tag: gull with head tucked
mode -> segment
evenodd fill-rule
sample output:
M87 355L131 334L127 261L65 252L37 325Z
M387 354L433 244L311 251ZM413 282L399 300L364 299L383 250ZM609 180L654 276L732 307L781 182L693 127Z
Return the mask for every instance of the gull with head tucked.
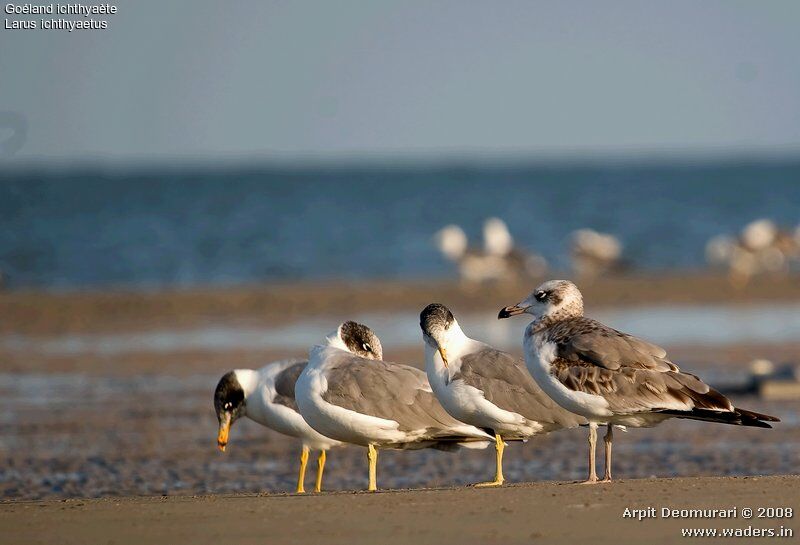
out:
M465 335L451 311L443 305L434 302L421 311L420 324L425 344L426 371L433 391L448 413L459 420L491 432L495 436L496 458L496 472L494 481L476 484L476 486L501 486L504 481L502 461L506 440L525 440L530 437L586 423L585 419L562 408L546 395L526 371L524 361Z
M597 482L595 467L596 428L606 424L604 482L611 481L612 426L651 427L673 417L737 425L770 428L769 422L777 422L778 418L735 407L727 398L694 375L683 372L669 359L663 348L619 331L584 316L582 295L574 283L564 280L552 280L541 285L528 297L519 303L502 309L497 317L504 318L525 313L534 317L524 333L524 353L528 370L544 391L562 407L586 418L589 423L589 483Z
M443 409L434 395L424 372L413 367L382 361L382 349L380 341L371 329L359 323L349 321L342 324L320 344L311 349L309 363L298 379L296 386L296 399L302 415L309 424L320 433L337 440L366 447L368 451L369 475L369 491L376 490L377 448L403 449L436 448L443 450L450 450L469 443L485 447L493 438L480 429L456 420Z

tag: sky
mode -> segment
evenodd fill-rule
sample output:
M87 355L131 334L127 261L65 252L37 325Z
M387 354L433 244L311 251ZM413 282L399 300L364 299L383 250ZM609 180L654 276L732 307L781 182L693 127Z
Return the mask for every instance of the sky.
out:
M260 158L359 157L406 155L522 155L684 152L698 154L728 150L762 153L800 153L800 1L551 1L317 1L122 0L106 31L0 30L0 156L42 159L87 158L256 157ZM22 128L25 138L9 142L11 124ZM1 14L8 21L28 18Z

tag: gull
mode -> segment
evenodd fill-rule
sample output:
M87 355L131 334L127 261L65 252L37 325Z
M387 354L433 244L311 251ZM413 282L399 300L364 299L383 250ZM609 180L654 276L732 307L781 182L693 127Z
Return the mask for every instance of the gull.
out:
M580 229L573 232L571 236L571 254L574 271L580 276L586 278L593 278L607 272L617 271L621 269L622 245L620 241L612 235L595 231L591 229Z
M721 235L711 238L706 245L706 258L710 265L728 269L729 280L734 287L743 288L755 275L768 274L783 276L789 272L791 264L800 257L800 239L790 231L779 227L774 221L765 218L753 221L743 227L738 237Z
M446 226L435 234L434 239L436 245L445 258L456 264L463 280L469 283L476 283L502 281L528 276L541 276L547 269L546 259L515 246L514 241L505 223L500 218L488 218L483 225L483 235L484 243L482 248L469 246L468 238L462 228L453 224Z
M445 258L457 265L459 273L463 281L467 283L478 283L502 280L507 274L505 264L502 256L485 252L480 248L470 247L465 233L462 228L457 225L452 224L446 226L435 234L434 239L436 245Z
M420 316L420 324L423 334L427 376L435 395L448 413L459 420L491 432L495 437L496 461L495 480L475 485L479 487L503 485L502 461L506 440L525 440L530 437L586 423L585 419L562 408L546 395L528 373L522 360L482 342L467 337L451 311L444 305L433 303L424 308Z
M606 425L604 482L611 481L612 426L651 427L673 417L764 428L772 428L767 422L778 422L778 418L735 407L731 401L694 375L680 371L678 366L669 360L663 348L619 331L584 316L582 295L574 283L564 280L552 280L541 285L527 298L515 305L503 308L497 318L503 318L526 313L534 318L525 331L523 344L526 364L532 376L545 392L562 407L586 418L589 423L589 483L597 482L595 463L596 430L599 425Z
M303 360L288 360L269 364L257 370L239 369L228 372L220 380L214 393L214 404L219 423L217 443L220 450L224 452L228 443L229 431L234 422L241 417L247 417L264 426L288 436L298 438L302 441L302 446L296 493L304 493L304 478L310 450L319 450L317 475L315 485L315 492L321 491L323 473L326 460L326 451L332 447L340 445L339 441L323 436L308 425L299 412L295 400L295 382L308 363Z
M301 413L308 423L319 432L336 440L366 447L368 451L369 477L369 491L376 490L377 448L403 449L436 448L449 451L458 446L469 446L468 442L480 442L478 446L484 447L494 438L477 428L458 421L450 416L441 406L434 395L424 372L410 366L382 361L382 347L379 339L367 326L350 321L342 324L320 344L311 349L309 363L297 381L296 397Z
M509 277L523 276L527 275L534 277L543 275L547 269L547 262L543 257L517 246L505 222L499 218L491 217L483 222L484 254L502 258Z

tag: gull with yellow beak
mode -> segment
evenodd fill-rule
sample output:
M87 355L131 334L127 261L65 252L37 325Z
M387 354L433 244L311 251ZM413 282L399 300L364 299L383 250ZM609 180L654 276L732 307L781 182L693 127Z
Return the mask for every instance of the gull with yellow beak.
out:
M300 439L302 443L299 471L296 492L304 493L304 478L310 450L319 450L318 466L314 492L320 492L327 450L342 443L322 435L309 426L299 412L295 400L295 384L299 375L307 365L307 361L290 360L272 363L258 370L240 369L228 372L219 381L214 396L214 405L219 423L217 443L220 450L224 452L228 443L230 428L238 418L247 417L254 421L282 434Z
M419 318L425 344L426 373L435 395L448 413L459 420L490 432L495 437L496 455L496 472L494 481L480 483L475 486L501 486L504 482L502 464L505 441L522 440L556 430L575 427L586 423L585 419L560 407L542 391L527 371L521 359L466 336L452 312L443 305L434 302L423 309Z

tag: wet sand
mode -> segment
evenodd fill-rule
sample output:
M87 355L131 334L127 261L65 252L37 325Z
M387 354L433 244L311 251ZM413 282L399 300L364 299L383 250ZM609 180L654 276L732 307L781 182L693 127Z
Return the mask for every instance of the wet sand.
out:
M366 544L518 544L539 543L558 544L591 543L596 545L625 543L742 542L792 542L800 529L796 516L786 519L742 518L742 508L800 506L800 476L782 477L623 480L612 484L589 486L567 483L542 483L508 486L501 489L458 488L392 491L379 493L329 493L305 496L287 495L258 496L248 495L166 498L140 498L0 503L0 532L4 543L125 544L186 542L198 545L227 543L246 544L316 543L357 545ZM649 507L682 509L686 508L737 509L738 518L659 518L639 520L622 517L626 508L641 509ZM793 530L794 538L750 539L687 539L680 531L688 528L745 529L749 527L782 532L781 527Z
M0 292L0 332L36 334L124 331L137 329L184 328L212 323L269 325L333 312L343 315L375 311L419 310L430 302L438 301L457 306L463 311L477 310L497 312L502 306L516 302L531 292L538 281L477 286L470 286L447 280L415 281L379 281L273 284L226 288L221 287L143 292L116 290L89 292L48 293L32 291ZM723 275L697 272L692 274L635 275L578 282L590 310L597 307L657 304L686 304L775 302L800 301L800 280L796 277L758 277L745 289L734 289Z
M475 291L454 283L375 282L359 284L298 285L143 293L110 292L60 294L20 292L0 294L0 335L33 339L31 349L10 349L0 342L0 533L3 543L192 541L197 542L298 542L293 519L303 508L311 511L296 526L313 537L305 542L490 543L570 542L585 537L602 543L616 536L611 524L621 524L635 541L645 539L652 530L664 542L679 541L668 524L621 520L623 506L660 505L664 497L675 505L704 505L724 500L724 505L797 503L797 478L741 477L796 474L800 465L800 401L767 401L751 395L736 395L736 404L783 418L773 431L672 420L652 430L635 430L615 436L615 468L620 484L594 488L548 483L585 477L586 430L566 430L507 448L505 472L511 486L502 490L446 489L395 492L372 495L346 493L367 486L364 449L349 447L330 452L322 497L250 496L294 490L300 444L246 420L235 424L226 454L215 449L216 425L210 398L219 376L233 367L257 367L276 359L303 355L302 351L270 346L201 350L175 346L167 350L134 349L117 353L36 350L36 340L77 335L189 329L209 325L270 327L283 321L298 322L316 314L337 318L353 313L415 311L434 299L487 314L525 294L531 286L495 286ZM632 277L600 281L583 288L595 307L614 308L655 303L729 304L800 301L800 282L760 280L749 290L735 291L717 276L690 276ZM379 487L396 489L462 486L488 479L495 458L491 450L450 453L426 451L380 453ZM666 347L685 370L722 377L744 373L751 358L764 357L779 361L800 361L800 342L738 342L721 346L677 344ZM422 364L422 345L387 348L386 359ZM579 524L585 512L591 524ZM654 476L680 479L651 480Z
M213 388L223 372L238 365L229 363L215 372L191 372L193 365L179 373L128 373L123 375L52 372L46 373L0 373L0 396L5 404L0 423L0 494L7 499L77 498L158 494L180 495L245 492L281 492L294 490L300 443L245 419L235 422L226 453L216 450L216 423L212 403ZM652 429L617 434L615 442L615 472L620 478L716 475L773 475L797 472L800 443L800 401L766 401L751 395L737 395L734 400L741 406L778 416L784 421L770 430L672 420ZM495 454L489 449L452 452L427 451L382 451L379 466L379 485L388 488L409 488L468 484L488 479ZM586 429L558 431L522 444L509 445L505 458L505 477L512 483L545 480L573 480L585 477ZM365 449L348 447L330 451L325 476L325 490L358 490L366 487Z

